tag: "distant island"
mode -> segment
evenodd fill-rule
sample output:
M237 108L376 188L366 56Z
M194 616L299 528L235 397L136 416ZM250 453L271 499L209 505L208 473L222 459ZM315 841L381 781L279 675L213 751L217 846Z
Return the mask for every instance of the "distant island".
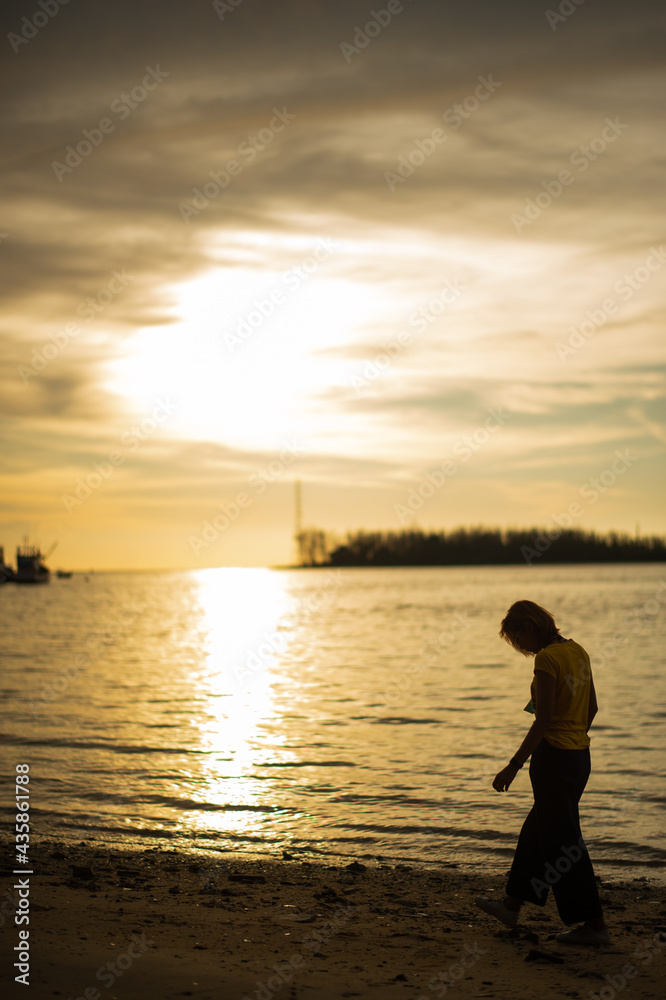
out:
M342 543L334 534L313 528L301 531L296 537L302 567L329 566L338 567L512 565L639 562L666 562L666 538L660 536L638 537L613 531L603 534L584 530L549 528L509 529L470 527L450 531L428 532L420 530L348 532Z

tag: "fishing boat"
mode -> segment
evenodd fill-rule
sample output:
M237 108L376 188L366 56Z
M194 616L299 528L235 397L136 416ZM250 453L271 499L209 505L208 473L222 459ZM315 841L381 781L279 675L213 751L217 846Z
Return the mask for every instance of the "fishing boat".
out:
M73 575L72 571L67 571L60 569L56 570L56 574L59 579L70 579Z
M4 547L0 545L0 584L10 581L14 578L14 572L13 568L5 563L4 554Z
M17 568L12 580L17 583L45 583L50 581L50 572L45 563L45 559L38 546L29 544L26 537L23 545L17 547L16 554Z

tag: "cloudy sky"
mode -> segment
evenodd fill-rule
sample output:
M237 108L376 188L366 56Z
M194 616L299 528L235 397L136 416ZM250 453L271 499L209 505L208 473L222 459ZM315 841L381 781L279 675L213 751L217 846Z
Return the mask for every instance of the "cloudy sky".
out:
M302 480L304 524L340 533L360 528L552 525L557 518L587 529L664 533L664 241L663 11L656 2L511 3L422 0L382 3L246 0L194 2L35 2L5 4L3 105L1 426L0 541L10 554L23 535L60 546L53 565L102 568L277 564L293 559L294 482Z

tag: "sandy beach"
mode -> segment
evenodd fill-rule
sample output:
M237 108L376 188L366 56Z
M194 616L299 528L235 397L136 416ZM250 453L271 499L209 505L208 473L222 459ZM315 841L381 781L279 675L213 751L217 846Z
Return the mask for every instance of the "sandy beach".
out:
M429 1000L446 996L503 998L600 997L608 1000L624 990L627 997L662 998L666 995L666 889L648 876L629 881L603 880L600 888L612 939L611 946L583 949L558 944L553 936L562 929L552 897L544 910L526 906L523 924L510 932L474 906L474 896L500 894L505 878L463 871L445 863L433 870L366 859L333 866L291 858L254 858L225 855L215 858L156 848L135 851L44 841L32 847L32 876L11 874L12 842L6 841L2 908L3 937L2 978L12 996L96 1000L172 1000L183 997L247 1000L332 1000L349 997ZM19 934L29 929L29 989L14 980ZM27 913L30 921L16 926L14 916L20 880L25 887L18 913Z

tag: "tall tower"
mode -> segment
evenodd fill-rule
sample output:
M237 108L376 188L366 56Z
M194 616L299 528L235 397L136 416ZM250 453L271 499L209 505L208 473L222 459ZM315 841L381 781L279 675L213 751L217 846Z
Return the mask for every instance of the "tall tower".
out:
M295 525L294 536L296 555L296 564L300 566L303 562L302 539L302 506L301 483L300 479L295 480Z

